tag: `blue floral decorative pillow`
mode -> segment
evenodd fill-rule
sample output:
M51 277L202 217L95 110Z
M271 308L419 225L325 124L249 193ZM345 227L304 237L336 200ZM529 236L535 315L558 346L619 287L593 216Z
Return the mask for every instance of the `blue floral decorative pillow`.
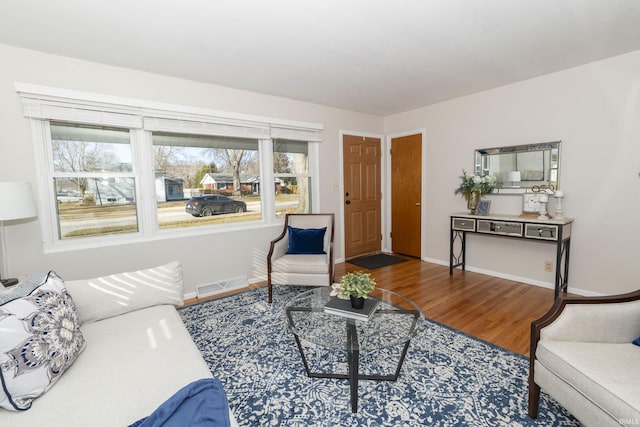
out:
M631 342L635 345L640 346L640 337L637 338L633 341Z
M61 279L54 271L28 279L9 291L0 293L0 328L2 335L0 342L0 378L2 385L0 389L0 407L11 410L26 410L30 408L33 400L47 391L74 361L85 345L76 314L76 308Z
M289 244L287 254L325 254L324 247L324 238L326 231L326 227L320 228L316 228L302 229L288 226Z

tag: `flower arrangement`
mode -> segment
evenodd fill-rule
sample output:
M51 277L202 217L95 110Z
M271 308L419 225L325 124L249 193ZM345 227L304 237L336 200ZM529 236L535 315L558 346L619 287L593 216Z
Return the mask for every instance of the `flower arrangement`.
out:
M464 198L468 200L473 192L477 192L481 195L491 193L495 187L496 177L492 175L481 176L477 175L470 176L463 168L463 175L459 177L462 181L459 187L455 189L454 194L462 194Z
M359 298L364 298L375 289L376 283L369 273L365 273L361 271L357 271L352 273L348 273L343 276L340 283L336 283L332 285L331 296L336 296L344 298L352 296Z

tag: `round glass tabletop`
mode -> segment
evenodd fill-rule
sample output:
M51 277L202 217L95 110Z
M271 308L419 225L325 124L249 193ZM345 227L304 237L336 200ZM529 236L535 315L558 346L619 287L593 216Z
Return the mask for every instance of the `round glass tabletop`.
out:
M320 287L302 293L289 302L286 309L289 328L299 339L305 341L328 348L353 350L356 345L358 350L372 350L404 344L416 335L419 326L423 323L424 316L419 307L409 299L389 290L377 288L367 297L376 303L374 310L366 320L362 320L350 318L350 314L336 314L324 311L326 304L335 297L330 297L331 287ZM357 340L349 340L347 329L355 327Z

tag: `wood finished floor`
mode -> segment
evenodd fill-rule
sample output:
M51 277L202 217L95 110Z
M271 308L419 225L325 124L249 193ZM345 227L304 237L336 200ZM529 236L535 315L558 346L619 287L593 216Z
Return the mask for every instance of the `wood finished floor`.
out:
M531 322L546 313L553 303L553 290L457 269L450 277L448 267L413 259L404 262L370 271L348 263L336 264L335 276L338 280L346 272L360 270L371 273L379 287L392 290L411 299L422 308L425 317L528 357ZM235 291L206 298L213 299L226 295L247 290L247 287ZM205 300L196 298L185 301L187 305ZM252 284L249 288L265 287L266 283Z

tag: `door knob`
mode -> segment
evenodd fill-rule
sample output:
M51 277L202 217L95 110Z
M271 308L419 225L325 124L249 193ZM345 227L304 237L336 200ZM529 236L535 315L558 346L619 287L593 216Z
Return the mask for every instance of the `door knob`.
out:
M347 200L345 203L348 205L351 203L350 200Z
M419 202L415 203L415 206L421 206L421 204L422 203Z

